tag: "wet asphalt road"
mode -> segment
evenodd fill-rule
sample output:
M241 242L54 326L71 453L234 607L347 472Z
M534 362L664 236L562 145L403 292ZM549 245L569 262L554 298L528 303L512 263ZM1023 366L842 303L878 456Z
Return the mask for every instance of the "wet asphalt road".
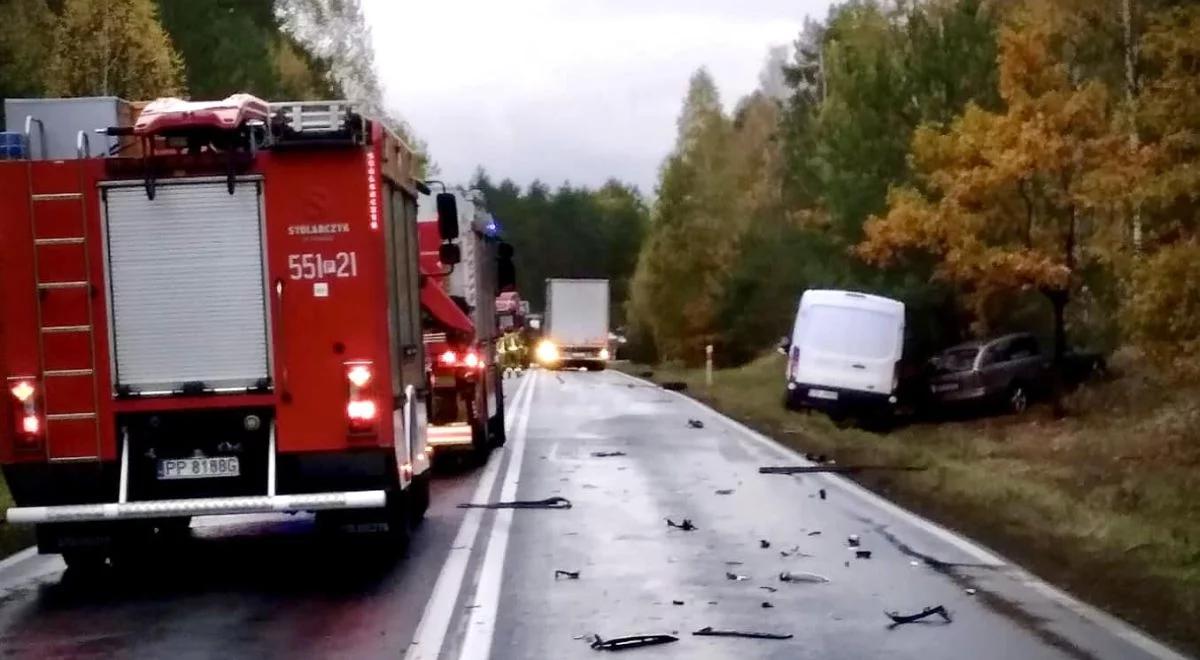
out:
M586 638L646 633L675 633L678 643L626 652L638 658L1133 658L1174 657L1137 631L1062 596L1003 559L880 500L836 477L759 475L758 466L798 464L798 457L680 396L615 373L537 372L509 382L509 443L484 469L435 479L431 510L407 557L398 561L368 560L360 548L320 544L306 516L199 520L188 539L140 580L110 576L83 583L66 574L58 557L26 557L0 566L0 658L103 657L192 658L287 657L556 659L594 656ZM457 502L548 498L567 497L574 507L563 510L471 510L456 509ZM940 603L953 618L890 628L884 610L912 612ZM790 634L789 640L725 639L690 635L702 627ZM784 571L821 576L825 583L780 582ZM858 559L846 541L853 533L872 556ZM693 520L695 532L668 528L665 518ZM581 572L578 579L555 579L555 569ZM593 457L599 451L623 451L625 456Z

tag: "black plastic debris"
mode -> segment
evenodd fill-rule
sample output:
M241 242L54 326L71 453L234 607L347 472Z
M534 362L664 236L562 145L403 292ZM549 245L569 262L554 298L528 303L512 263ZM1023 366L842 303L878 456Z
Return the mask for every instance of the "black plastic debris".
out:
M557 581L560 577L568 579L575 580L579 579L580 575L580 571L555 570L554 576Z
M915 471L926 470L924 466L871 465L843 465L826 464L822 465L802 466L764 466L759 468L759 474L782 474L787 475L817 473L855 473L868 470Z
M760 548L765 549L770 548L770 544L771 545L769 541L765 539L760 539L759 544L760 542Z
M672 604L677 606L681 606L685 604L685 601L681 600L674 600L673 599Z
M815 530L807 533L808 536L816 536L821 535L822 532L818 530Z
M825 489L821 488L823 489L819 489L819 496L821 500L825 500L827 499L827 495Z
M945 623L950 623L952 620L947 610L941 605L928 607L919 612L914 614L902 615L897 612L885 612L885 614L894 622L888 627L917 622L932 616L937 615L941 617Z
M736 581L744 581L750 579L746 576L737 574L730 572L726 572L725 575L727 580Z
M801 551L799 546L795 546L788 550L780 551L780 556L785 558L794 556L797 557L802 557L806 558L814 556L812 555Z
M612 651L617 651L643 647L660 645L678 641L677 637L665 634L654 634L650 635L636 635L603 640L599 635L595 635L590 647L595 650Z
M684 518L681 523L676 523L668 518L666 521L668 527L680 529L684 531L693 531L697 529L690 519Z
M829 460L827 456L823 454L804 453L805 459L811 461L815 463L825 463Z
M516 509L572 509L572 503L567 498L555 496L541 500L529 500L505 501L490 503L461 503L456 506L460 508L472 508L495 509L511 508Z
M662 389L679 392L687 390L687 384L682 381L666 381L661 384Z
M760 606L764 609L769 609L774 608L773 604L767 601L763 601Z
M715 494L720 495L731 495L734 491L734 489L719 489L715 491Z
M828 578L814 573L798 572L790 572L786 571L779 574L779 581L787 583L807 583L818 584L831 582Z
M855 534L850 534L847 540L848 547L858 547L860 544L860 540L859 536Z
M699 429L704 428L703 422L697 419L688 419L688 425L692 428Z
M855 554L856 558L861 559L870 559L872 555L872 551L863 549L856 549Z
M595 452L592 452L590 456L599 458L614 457L626 456L626 453L621 451L599 451Z
M793 634L785 634L728 630L716 630L709 626L691 633L696 636L733 637L758 639L785 640L793 638Z

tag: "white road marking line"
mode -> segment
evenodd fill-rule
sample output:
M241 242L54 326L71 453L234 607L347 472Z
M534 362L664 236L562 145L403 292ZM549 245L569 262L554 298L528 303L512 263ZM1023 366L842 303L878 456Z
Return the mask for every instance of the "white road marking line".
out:
M496 510L496 516L488 539L474 601L475 607L471 611L459 658L461 660L485 660L490 657L499 605L504 566L514 510L510 509ZM515 499L522 465L525 442L537 381L532 384L524 402L525 410L518 421L519 425L512 439L512 452L500 495L501 502Z
M1079 600L1021 567L961 536L891 502L844 477L834 474L823 474L818 476L872 505L882 509L977 558L981 561L1004 567L1020 581L1100 628L1124 640L1149 655L1166 660L1188 660L1188 656L1181 654L1129 623ZM726 425L787 460L794 460L803 465L813 464L794 449L787 447L706 405L679 392L668 391L672 394L722 421ZM611 371L641 384L655 384L616 370Z
M451 546L424 611L415 631L413 641L405 655L405 660L433 660L439 657L450 625L483 518L484 509L469 509L465 514ZM496 451L492 455L480 478L471 500L477 502L486 500L492 490L504 457L502 452ZM522 404L531 397L532 377L521 380L511 403L512 414L505 417L505 429L508 434L514 426Z

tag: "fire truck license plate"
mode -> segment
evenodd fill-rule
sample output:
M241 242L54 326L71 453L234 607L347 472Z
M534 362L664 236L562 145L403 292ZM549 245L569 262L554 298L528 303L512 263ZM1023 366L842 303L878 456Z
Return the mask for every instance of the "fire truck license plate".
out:
M164 459L158 461L157 478L161 480L200 478L231 477L239 476L240 472L238 457L220 457L213 458Z

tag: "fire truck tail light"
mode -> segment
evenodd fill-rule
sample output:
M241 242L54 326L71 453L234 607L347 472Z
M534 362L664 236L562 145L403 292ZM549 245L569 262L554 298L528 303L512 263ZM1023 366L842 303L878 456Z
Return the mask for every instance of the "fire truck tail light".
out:
M41 447L43 428L41 415L39 409L38 385L31 379L21 379L10 386L11 400L16 438L23 449L36 449Z
M447 365L454 365L458 362L458 357L456 353L452 350L448 350L440 355L439 359L442 364Z
M378 405L375 401L373 363L366 361L358 361L344 364L348 390L346 409L349 431L355 434L364 434L373 432L379 415Z
M11 388L11 392L18 402L24 403L30 399L35 392L34 387L27 381L20 381Z
M372 375L370 367L364 364L358 364L351 366L347 374L347 378L353 386L360 388L364 387L370 382Z
M37 435L40 431L40 419L35 415L26 415L22 421L22 429L25 434L32 435Z
M351 400L347 406L347 413L352 421L363 422L372 422L376 419L378 412L375 402L370 400Z
M474 368L482 366L481 362L477 354L473 352L471 352L466 355L464 362L465 366L469 368Z

